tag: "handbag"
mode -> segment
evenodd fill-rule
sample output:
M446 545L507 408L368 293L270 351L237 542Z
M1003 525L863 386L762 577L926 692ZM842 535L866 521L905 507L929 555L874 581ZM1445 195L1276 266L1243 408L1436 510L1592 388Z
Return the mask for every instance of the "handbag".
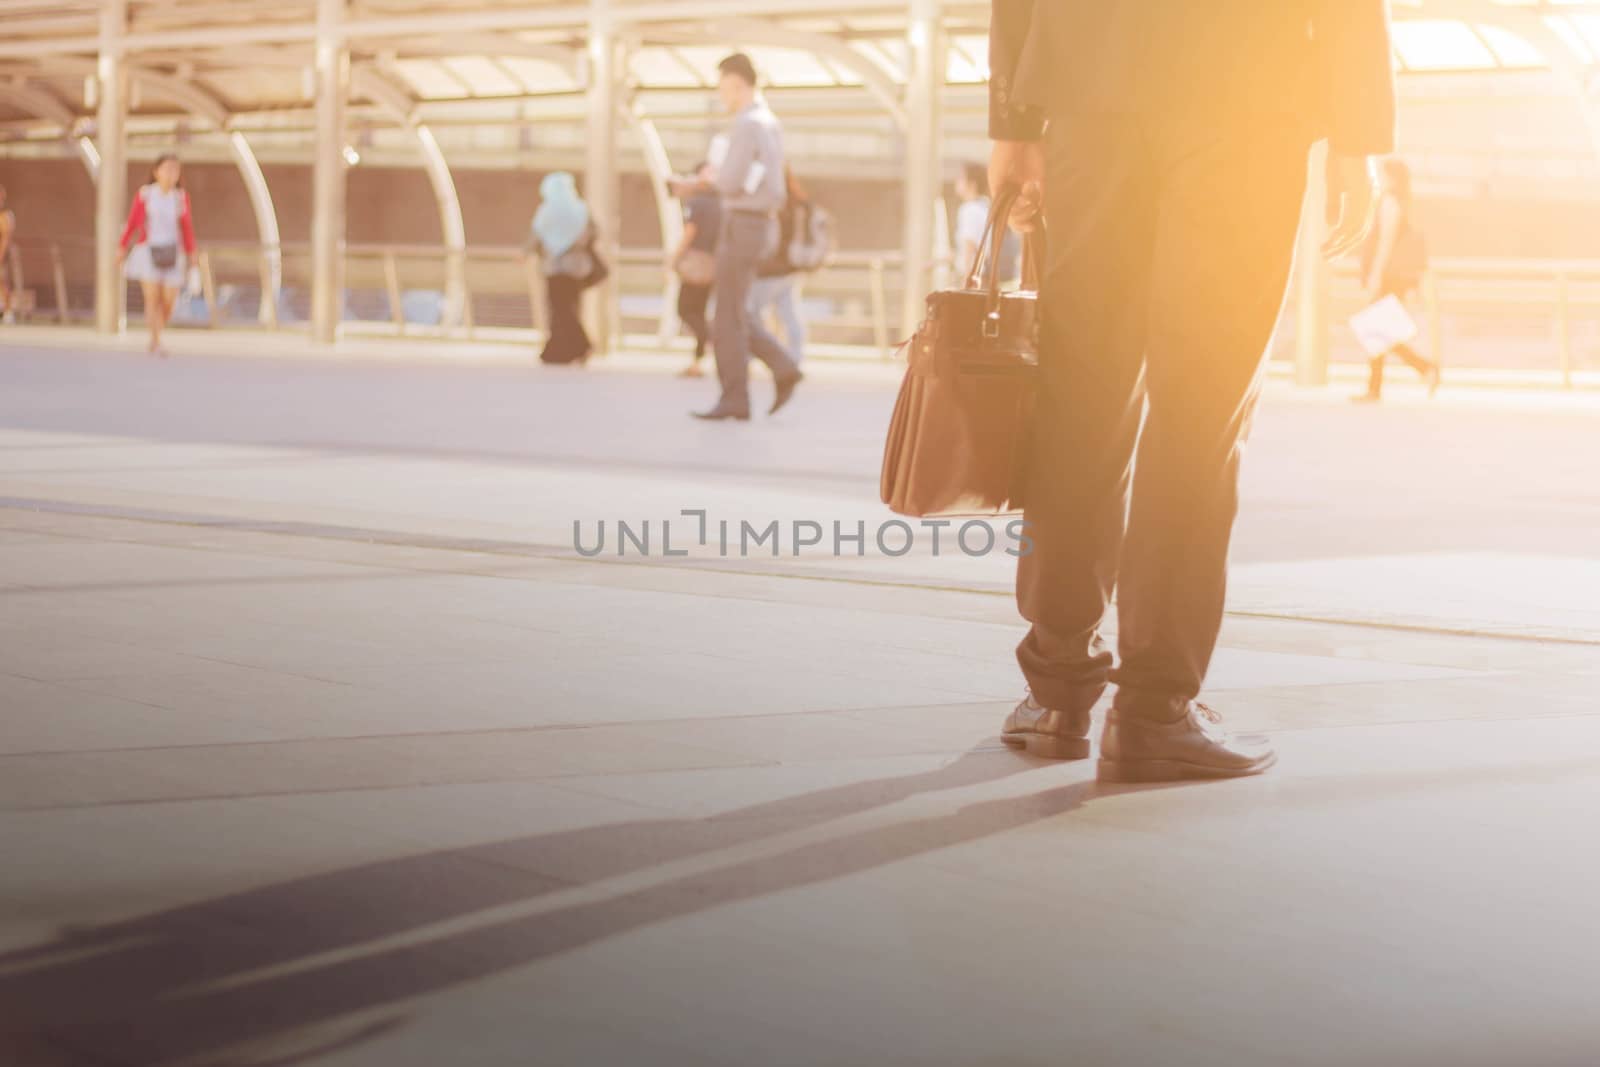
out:
M886 441L880 484L881 499L895 513L912 517L958 514L993 514L1022 508L1038 373L1039 323L1037 288L1042 252L1041 237L1030 234L1025 243L1024 290L1001 292L998 265L1016 192L1009 190L995 198L980 245L982 251L961 288L937 291L927 297L925 317L908 344L908 367L895 406Z
M152 265L158 270L169 270L177 266L178 258L178 246L174 244L165 244L161 245L149 245L149 252Z
M713 254L702 249L690 248L677 262L676 271L682 283L694 286L711 286L714 281L716 262Z
M609 267L600 255L598 248L598 230L591 224L587 232L584 250L589 258L588 269L579 274L581 289L589 289L605 281L610 273Z

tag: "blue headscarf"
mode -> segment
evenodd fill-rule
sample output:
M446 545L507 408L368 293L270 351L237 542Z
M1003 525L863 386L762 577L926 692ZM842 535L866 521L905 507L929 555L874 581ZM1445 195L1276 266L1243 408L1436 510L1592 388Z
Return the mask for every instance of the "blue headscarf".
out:
M554 258L559 257L574 246L583 235L590 221L589 209L579 195L573 175L565 171L550 173L543 178L540 188L541 203L533 222L533 229L547 257Z

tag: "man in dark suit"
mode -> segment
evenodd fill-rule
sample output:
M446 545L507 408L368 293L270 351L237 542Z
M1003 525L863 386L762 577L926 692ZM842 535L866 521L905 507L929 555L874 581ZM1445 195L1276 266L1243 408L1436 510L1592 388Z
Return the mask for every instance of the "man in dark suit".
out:
M1229 777L1263 772L1275 758L1265 739L1232 736L1209 709L1196 703L1220 630L1241 452L1288 280L1313 142L1329 141L1329 255L1352 248L1369 225L1373 198L1370 157L1392 150L1395 105L1386 0L992 0L991 185L1022 190L1011 224L1027 231L1045 220L1049 261L1040 297L1043 325L1039 405L1026 515L1036 549L1019 564L1018 605L1033 627L1017 653L1031 692L1004 725L1007 742L1057 759L1088 756L1089 710L1112 681L1118 689L1102 741L1099 777L1117 782ZM1118 605L1118 667L1099 633L1114 588Z

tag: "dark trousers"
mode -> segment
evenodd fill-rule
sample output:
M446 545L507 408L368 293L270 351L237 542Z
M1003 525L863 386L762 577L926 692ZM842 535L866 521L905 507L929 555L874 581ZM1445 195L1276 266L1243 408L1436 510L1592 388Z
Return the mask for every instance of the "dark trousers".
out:
M723 404L733 408L749 409L748 364L752 355L767 365L779 382L794 377L799 371L782 346L749 311L749 292L760 262L772 253L777 230L776 222L765 216L747 212L731 211L726 214L718 249L715 282L717 297L713 326L713 339Z
M681 283L677 306L678 319L689 329L696 342L694 357L696 362L704 356L711 336L711 330L707 318L707 308L713 289L711 285L695 285Z
M1381 396L1384 377L1385 362L1388 356L1393 355L1425 377L1430 377L1435 368L1434 363L1414 350L1409 344L1401 343L1384 354L1369 359L1369 372L1368 395L1374 397Z
M1026 513L1035 550L1019 562L1018 607L1032 626L1017 655L1035 698L1053 709L1088 709L1115 680L1119 707L1167 717L1174 701L1197 695L1209 666L1221 624L1241 451L1257 398L1261 369L1287 286L1305 183L1309 136L1285 118L1274 127L1228 133L1165 129L1128 115L1055 119L1048 134L1046 204L1050 255L1041 296L1043 323L1039 404ZM1099 630L1116 589L1120 667L1115 671Z
M547 277L547 301L549 321L549 334L540 358L545 363L564 364L583 360L591 353L592 346L581 321L580 308L583 288L579 279L564 274L552 274Z

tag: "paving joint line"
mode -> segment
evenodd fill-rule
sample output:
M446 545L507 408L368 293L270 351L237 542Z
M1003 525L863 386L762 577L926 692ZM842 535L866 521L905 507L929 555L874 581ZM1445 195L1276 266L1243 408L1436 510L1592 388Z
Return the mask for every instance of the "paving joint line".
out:
M217 530L395 547L605 566L641 567L715 574L734 577L756 577L831 583L854 587L953 593L991 597L1011 597L1010 589L990 589L974 586L800 572L733 570L705 560L619 559L587 558L568 554L564 548L538 543L365 528L289 520L238 518L36 498L0 496L0 510L15 510ZM1521 633L1229 608L1227 616L1449 637L1600 648L1600 638Z

